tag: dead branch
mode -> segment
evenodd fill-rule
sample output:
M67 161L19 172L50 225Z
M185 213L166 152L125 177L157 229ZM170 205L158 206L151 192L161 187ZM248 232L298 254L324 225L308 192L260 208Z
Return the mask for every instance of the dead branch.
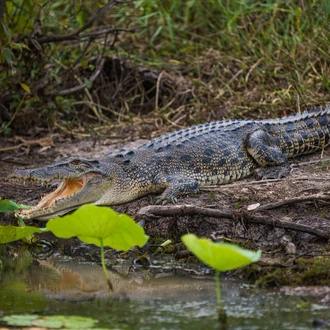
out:
M15 139L15 141L20 141L22 142L18 145L2 148L0 148L0 152L8 151L21 148L21 147L25 147L29 148L34 146L47 147L54 147L54 145L52 137L48 137L32 140L27 140L22 137L16 136Z
M100 9L89 21L80 28L73 32L69 34L65 35L58 35L35 38L35 41L40 44L48 43L53 42L60 42L70 40L74 40L78 38L81 33L93 25L94 22L96 21L108 11L112 6L116 4L117 0L110 0L107 4Z
M312 165L330 161L330 158L321 158L323 159L311 160L313 161L300 162L296 164L294 164L293 163L294 167L299 167Z
M47 93L44 95L51 96L65 96L76 93L87 88L86 84L84 83L81 84L74 87L70 88L54 93ZM90 83L91 82L92 84L102 71L105 63L105 58L102 58L99 65L98 65L96 69L89 79Z
M97 36L111 33L124 32L134 32L138 29L140 29L143 27L134 27L129 29L123 28L117 28L113 27L111 28L103 29L80 34L80 38L94 37L98 37Z
M270 183L274 183L287 181L291 182L302 181L323 181L327 179L330 179L330 176L322 177L318 178L318 177L313 178L305 176L300 176L302 177L283 178L279 179L270 179L251 181L239 181L228 184L211 186L205 186L201 187L202 192L203 191L221 191L227 188L239 187L244 186L257 185L264 186L262 185L267 185Z
M238 215L228 212L215 209L200 207L192 205L176 205L166 206L150 205L140 209L137 215L137 219L148 218L153 218L161 216L190 215L201 215L216 218L223 218L231 220L235 220L238 218L243 219L251 223L265 225L285 229L293 230L311 234L323 239L330 239L330 233L328 232L322 231L307 225L304 225L282 220L274 219L270 219L269 217L257 216L244 212L242 212Z
M256 211L261 211L268 210L280 207L286 205L303 202L314 201L321 200L326 201L330 201L330 195L322 194L313 194L311 195L296 197L292 198L283 200L277 202L265 204L258 207Z
M142 27L137 27L129 29L121 28L116 28L112 27L112 28L98 30L85 33L76 34L76 32L65 35L57 35L49 36L45 37L35 38L35 41L40 44L55 42L59 42L82 39L100 36L101 35L112 33L125 32L135 32L136 28L137 29Z

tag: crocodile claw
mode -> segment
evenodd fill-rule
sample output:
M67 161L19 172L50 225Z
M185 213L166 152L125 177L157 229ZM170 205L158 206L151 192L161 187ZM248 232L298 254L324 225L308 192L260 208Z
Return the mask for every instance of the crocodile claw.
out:
M172 196L161 196L156 200L155 204L158 205L176 204L178 203L176 202L178 202L176 197Z
M284 165L280 165L271 167L259 168L255 169L254 175L257 180L275 179L279 179L287 176L291 171L289 164L282 164Z

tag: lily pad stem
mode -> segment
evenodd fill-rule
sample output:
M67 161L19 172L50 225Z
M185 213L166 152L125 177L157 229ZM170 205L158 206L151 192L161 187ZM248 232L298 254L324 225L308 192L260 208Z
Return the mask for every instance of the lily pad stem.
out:
M215 273L216 287L217 303L219 310L221 306L222 309L221 295L220 278L220 274L219 274L220 272L216 270Z
M221 299L221 295L220 278L220 272L216 270L215 272L216 288L217 301L218 311L218 319L220 324L220 328L221 330L225 330L228 329L227 319L227 315L225 310L223 307Z
M100 245L101 261L102 267L106 277L108 283L110 294L112 294L113 290L113 288L111 280L109 276L109 274L105 264L104 251L104 249L103 238L100 238Z

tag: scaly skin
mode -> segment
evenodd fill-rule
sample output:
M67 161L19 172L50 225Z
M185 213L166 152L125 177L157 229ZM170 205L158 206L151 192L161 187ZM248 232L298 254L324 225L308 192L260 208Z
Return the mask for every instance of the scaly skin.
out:
M170 201L175 202L177 198L185 195L198 193L200 186L224 184L249 176L256 171L260 178L276 178L289 174L288 158L323 150L329 141L330 117L330 106L323 110L319 109L293 116L270 120L244 120L218 121L183 129L154 139L135 150L122 150L99 159L86 159L79 157L72 157L41 168L15 171L11 176L26 179L30 179L48 182L55 180L64 180L56 191L44 197L37 206L19 212L24 219L37 218L43 220L66 213L86 203L93 203L97 205L112 205L124 203L154 192L163 192L158 202Z

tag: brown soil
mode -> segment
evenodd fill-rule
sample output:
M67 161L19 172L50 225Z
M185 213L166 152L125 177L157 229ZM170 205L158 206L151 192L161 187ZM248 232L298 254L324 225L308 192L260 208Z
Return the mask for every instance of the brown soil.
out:
M330 148L323 153L323 161L320 157L320 153L302 157L292 160L293 170L290 176L284 179L270 182L256 181L252 177L232 184L206 189L198 197L188 197L179 201L180 204L189 204L218 209L235 214L235 220L219 219L196 215L186 215L162 218L147 221L145 229L154 241L170 238L178 242L181 235L187 233L194 233L200 236L217 238L226 241L237 242L241 245L254 249L259 248L263 250L264 254L263 260L270 264L284 265L289 256L314 256L327 255L328 244L327 240L302 232L277 228L270 226L252 224L246 221L247 207L257 203L263 205L293 198L298 198L319 193L328 194L330 187L329 163L324 160L330 158ZM27 183L25 184L10 180L7 176L15 167L22 167L26 168L48 164L59 158L77 155L94 158L106 155L109 151L120 148L135 148L144 141L140 140L128 142L124 145L106 140L67 138L53 136L54 146L33 146L28 148L23 145L19 148L0 152L0 196L25 204L32 204L37 202L43 194L50 189L36 184ZM330 226L329 201L323 200L315 200L304 202L296 202L258 213L258 208L253 211L253 215L261 215L270 219L277 219L307 225L330 233ZM127 213L136 219L138 211L143 207L151 204L155 201L153 196L148 196L132 202L114 207L115 211ZM17 144L3 139L0 143L0 149L17 146ZM13 215L7 215L1 220L2 224L16 223ZM39 220L33 220L33 225L40 224Z

